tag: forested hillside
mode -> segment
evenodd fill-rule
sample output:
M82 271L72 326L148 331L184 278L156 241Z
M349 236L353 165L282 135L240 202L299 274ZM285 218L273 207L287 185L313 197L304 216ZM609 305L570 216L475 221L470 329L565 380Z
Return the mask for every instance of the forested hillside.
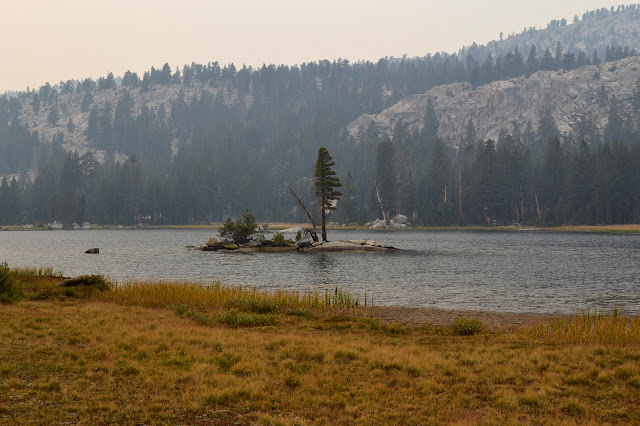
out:
M519 49L483 59L441 53L420 58L382 59L377 62L322 61L291 66L236 67L232 64L192 64L174 70L167 64L139 75L128 71L120 79L111 74L97 80L69 81L0 98L0 196L0 223L90 222L131 224L204 223L241 215L248 207L259 220L299 221L304 219L284 186L290 184L313 206L313 166L318 148L324 145L334 158L344 194L331 220L359 224L382 216L375 189L377 185L386 215L406 214L414 224L435 225L477 223L623 223L640 221L640 88L633 77L640 66L630 41L602 36L611 46L578 46L558 37L551 52L543 43L523 58ZM640 16L634 6L615 12L597 12L577 23L600 28L611 16L635 22ZM503 112L523 91L530 94L529 114L510 115ZM505 118L498 131L490 115ZM565 34L553 26L540 34ZM486 115L468 115L470 108Z
M538 55L544 56L548 48L550 54L554 54L559 40L565 52L578 52L583 51L589 57L596 53L605 60L616 54L606 47L621 45L640 50L640 6L634 4L614 6L586 12L579 16L551 20L545 28L528 27L516 34L500 34L501 39L489 42L485 45L472 44L461 49L458 54L465 58L470 56L476 61L483 61L490 53L494 58L500 56L505 57L508 53L516 50L526 57L531 52L531 48L535 47Z

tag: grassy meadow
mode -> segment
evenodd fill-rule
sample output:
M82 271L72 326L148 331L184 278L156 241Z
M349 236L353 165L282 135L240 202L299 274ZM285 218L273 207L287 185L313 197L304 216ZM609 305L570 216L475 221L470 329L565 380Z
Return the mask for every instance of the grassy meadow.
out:
M640 320L616 312L606 315L590 313L513 330L489 329L471 318L461 318L447 327L407 328L371 317L362 301L340 291L315 294L259 291L247 288L181 283L128 283L113 285L98 276L67 280L49 270L12 270L0 268L0 292L5 295L0 310L0 424L100 423L275 424L430 424L525 423L570 424L637 423L640 418Z

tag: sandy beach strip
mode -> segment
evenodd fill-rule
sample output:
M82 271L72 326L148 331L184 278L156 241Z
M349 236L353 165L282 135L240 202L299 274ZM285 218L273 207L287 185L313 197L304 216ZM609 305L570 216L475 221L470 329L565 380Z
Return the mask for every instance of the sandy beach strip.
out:
M463 316L480 320L486 326L490 328L503 329L512 329L524 326L529 326L547 322L551 319L561 317L560 315L552 315L525 313L484 312L476 311L454 310L448 310L432 308L420 308L385 306L367 307L363 315L377 318L384 323L390 323L394 322L407 327L420 327L425 325L440 326L444 327L449 326L459 317Z

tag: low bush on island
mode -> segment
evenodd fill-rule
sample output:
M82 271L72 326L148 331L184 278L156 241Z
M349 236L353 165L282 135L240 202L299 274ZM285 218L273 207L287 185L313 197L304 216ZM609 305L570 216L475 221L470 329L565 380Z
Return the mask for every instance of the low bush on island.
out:
M253 214L247 210L246 210L241 220L232 220L231 218L227 218L223 225L218 230L219 236L224 239L226 239L236 244L242 244L254 238L263 239L263 232L257 223Z

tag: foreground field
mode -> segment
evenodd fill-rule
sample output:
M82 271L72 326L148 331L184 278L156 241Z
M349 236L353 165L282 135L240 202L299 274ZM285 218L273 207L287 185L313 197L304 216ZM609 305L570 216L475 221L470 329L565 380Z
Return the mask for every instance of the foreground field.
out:
M24 280L22 300L0 307L0 423L88 423L338 424L513 423L634 423L640 418L640 321L619 316L583 316L510 331L483 328L478 334L458 336L451 326L406 328L369 317L345 295L306 298L282 293L274 295L216 286L203 290L185 284L174 287L152 283L100 291L89 286L59 287L60 279Z

